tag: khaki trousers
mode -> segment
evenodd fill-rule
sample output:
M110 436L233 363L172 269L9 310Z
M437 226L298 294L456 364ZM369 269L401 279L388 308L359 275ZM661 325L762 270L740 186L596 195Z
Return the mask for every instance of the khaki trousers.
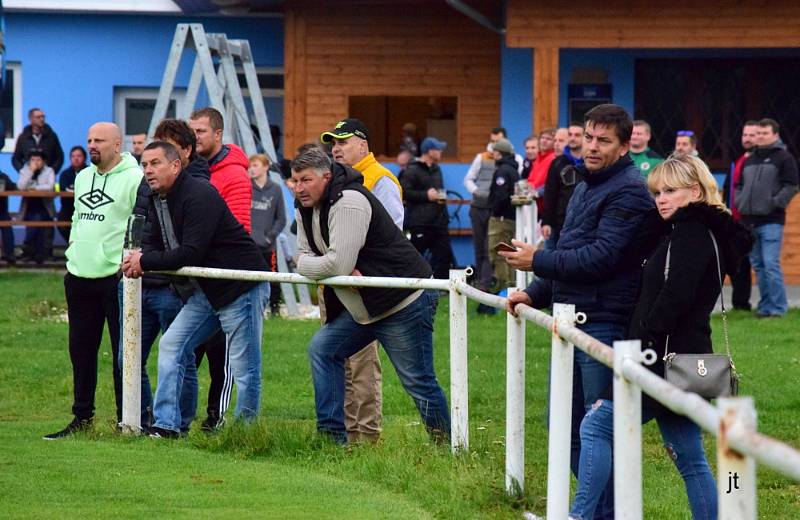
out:
M492 217L489 219L488 230L489 254L490 263L493 267L496 283L493 288L497 292L504 290L515 283L515 272L501 256L494 250L494 246L501 241L510 244L514 236L516 229L516 225L514 220Z
M345 399L344 408L346 429L349 442L354 443L363 441L378 442L382 426L382 369L378 352L378 341L373 341L359 352L345 360ZM321 321L324 325L326 318L326 314L322 288L318 287L318 296Z

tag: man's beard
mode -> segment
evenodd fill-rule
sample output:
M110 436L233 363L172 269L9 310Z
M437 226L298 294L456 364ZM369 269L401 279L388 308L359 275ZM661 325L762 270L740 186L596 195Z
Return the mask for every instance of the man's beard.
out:
M97 165L101 162L101 155L99 154L93 155L95 154L90 154L90 160L92 164Z

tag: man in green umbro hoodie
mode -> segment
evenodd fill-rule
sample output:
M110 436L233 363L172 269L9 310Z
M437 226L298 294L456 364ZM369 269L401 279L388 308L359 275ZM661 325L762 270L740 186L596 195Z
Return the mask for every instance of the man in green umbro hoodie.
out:
M64 280L69 322L69 352L73 370L74 398L72 409L75 418L62 430L43 436L45 440L59 439L90 427L94 414L94 399L97 382L97 358L105 321L107 322L111 341L117 420L121 420L121 372L118 362L119 334L119 309L117 291L125 230L135 202L137 190L143 175L135 158L127 152L121 153L122 137L119 127L113 123L101 122L93 125L88 132L87 146L92 164L78 173L74 185L75 207L67 256L67 273Z

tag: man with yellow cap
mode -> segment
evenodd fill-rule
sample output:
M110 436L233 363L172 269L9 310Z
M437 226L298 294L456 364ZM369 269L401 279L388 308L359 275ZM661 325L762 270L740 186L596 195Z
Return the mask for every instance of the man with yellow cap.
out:
M369 149L369 131L363 122L354 118L347 118L338 122L333 129L322 134L320 140L325 144L332 144L332 153L334 161L352 167L364 177L363 184L382 204L396 225L402 230L404 213L400 183L392 173L377 161ZM382 374L378 351L378 342L376 341L346 360L345 367L345 419L348 441L353 442L365 441L376 442L380 437L382 416Z

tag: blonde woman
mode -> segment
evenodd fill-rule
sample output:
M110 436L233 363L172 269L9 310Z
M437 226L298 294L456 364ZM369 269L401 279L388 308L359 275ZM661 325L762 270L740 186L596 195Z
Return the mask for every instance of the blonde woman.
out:
M752 242L749 232L733 220L720 198L716 182L705 164L698 158L687 155L673 155L653 170L647 179L648 187L655 199L659 218L646 223L660 237L655 248L644 263L641 288L629 331L629 337L641 339L643 348L653 348L659 359L650 369L663 377L663 353L668 335L670 353L712 353L710 315L720 294L719 276L736 270L742 257L748 252ZM693 519L710 519L717 518L717 500L716 485L704 452L700 428L688 418L675 414L643 395L643 422L656 419L668 454L674 462L684 481ZM613 403L610 387L586 415L581 425L581 449L579 483L571 514L576 519L592 519L601 492L611 483L613 444ZM717 255L709 231L714 234L719 250L719 264L723 273L718 273Z

